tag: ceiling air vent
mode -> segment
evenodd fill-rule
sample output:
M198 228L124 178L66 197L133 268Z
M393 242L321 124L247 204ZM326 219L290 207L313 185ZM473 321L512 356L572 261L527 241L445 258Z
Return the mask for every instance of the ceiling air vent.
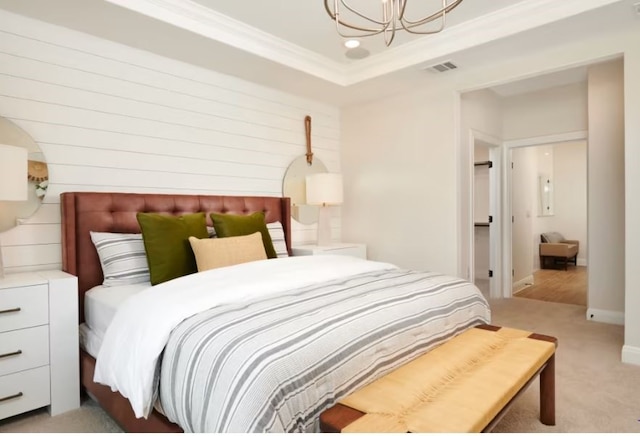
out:
M423 69L436 73L441 73L452 70L459 68L453 62L449 61L446 61L441 63L429 66Z

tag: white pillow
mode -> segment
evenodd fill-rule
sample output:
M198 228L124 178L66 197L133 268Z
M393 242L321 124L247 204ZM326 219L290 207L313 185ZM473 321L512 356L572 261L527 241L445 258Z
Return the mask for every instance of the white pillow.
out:
M115 286L139 283L150 282L149 268L145 248L141 234L112 233L100 232L90 232L91 238L96 248L100 261L104 277L103 286Z
M289 257L286 244L285 236L282 224L279 222L273 222L271 223L267 223L266 225L272 240L274 248L278 257Z

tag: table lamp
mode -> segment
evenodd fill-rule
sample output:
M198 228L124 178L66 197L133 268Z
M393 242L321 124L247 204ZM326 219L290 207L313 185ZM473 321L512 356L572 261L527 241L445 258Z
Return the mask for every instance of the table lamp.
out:
M310 205L319 205L317 244L320 246L329 245L331 241L331 234L330 211L329 206L334 205L340 205L343 201L343 190L342 175L334 173L319 173L306 176L306 203Z
M0 144L0 201L26 201L28 198L28 187L27 170L28 152L26 148L19 147L10 145ZM0 278L4 278L4 269L2 257L2 245L0 240ZM0 214L4 212L0 203Z

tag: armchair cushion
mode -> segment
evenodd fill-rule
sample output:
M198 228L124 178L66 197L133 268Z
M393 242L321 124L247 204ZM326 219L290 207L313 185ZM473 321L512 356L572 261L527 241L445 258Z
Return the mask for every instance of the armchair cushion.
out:
M560 243L541 243L539 247L540 247L540 255L543 256L564 257L568 258L572 258L577 255L578 251L578 244Z
M546 233L542 233L541 236L541 242L546 243L557 243L561 242L565 240L562 234L561 234L557 232L548 232Z

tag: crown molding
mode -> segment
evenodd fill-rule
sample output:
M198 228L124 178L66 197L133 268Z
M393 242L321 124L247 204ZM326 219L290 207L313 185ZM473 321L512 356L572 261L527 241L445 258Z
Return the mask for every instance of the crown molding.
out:
M622 0L566 0L559 2L555 0L539 0L535 1L524 1L449 28L445 28L442 32L404 44L395 48L363 60L352 66L347 73L346 82L347 86L402 69L421 64L476 46L557 21L600 7L618 2Z
M208 8L190 0L105 0L111 3L217 41L331 82L340 85L345 86L346 66L323 56L282 39Z
M156 19L300 71L341 86L347 86L413 66L427 63L459 51L490 42L623 0L532 0L520 2L513 5L445 29L439 33L407 43L349 65L343 64L248 25L190 0L105 0L111 3Z

